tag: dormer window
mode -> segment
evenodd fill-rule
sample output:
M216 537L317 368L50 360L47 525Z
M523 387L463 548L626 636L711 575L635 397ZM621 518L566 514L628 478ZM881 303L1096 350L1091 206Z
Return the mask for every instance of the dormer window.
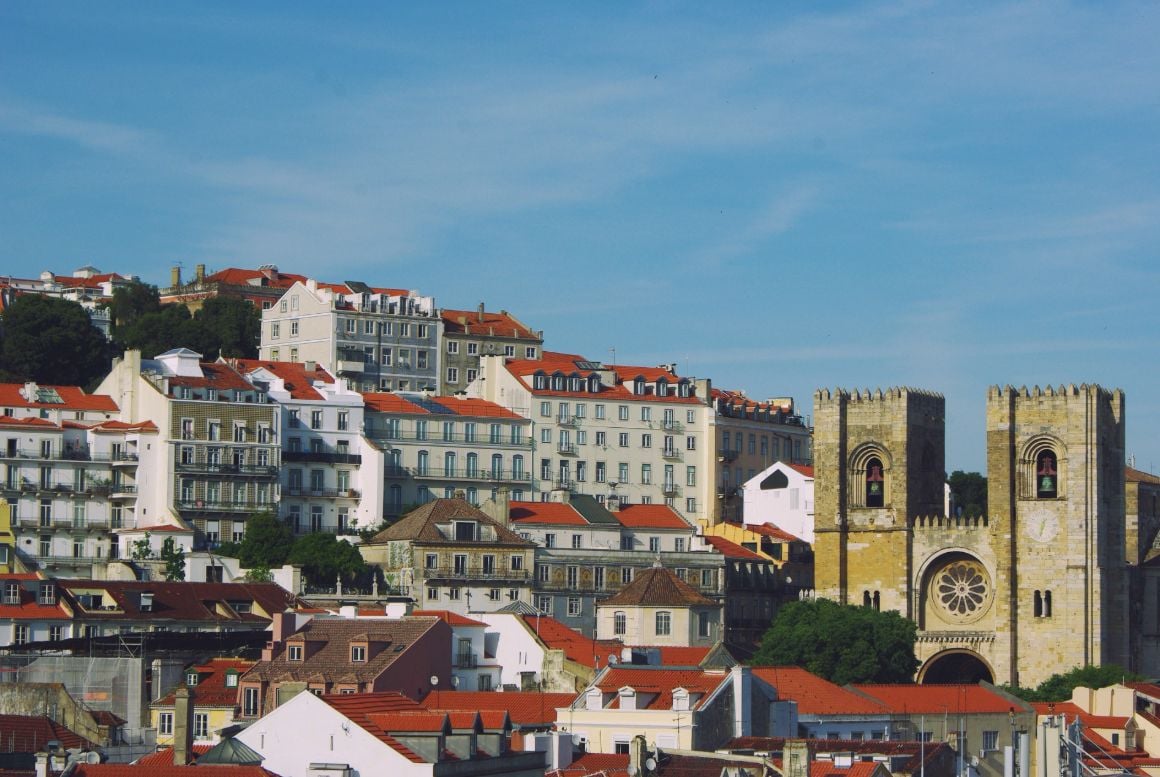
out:
M565 379L563 375L557 374L552 376L552 389L554 390L561 391L565 389Z
M578 392L583 390L583 380L579 377L572 377L570 383L571 383L570 390Z
M690 696L688 690L683 688L675 688L672 692L672 709L675 711L689 711Z
M643 377L639 377L634 380L633 389L633 393L636 395L644 395L646 392L646 382Z
M656 383L656 395L660 397L665 397L668 393L668 382L663 378L659 378Z
M600 386L600 378L596 375L590 375L588 379L588 391L591 393L598 393Z
M453 525L454 531L454 539L458 541L474 541L477 537L477 523L474 521L455 521Z
M225 687L230 688L235 688L238 684L239 673L233 669L228 669L226 672L224 677Z
M677 395L680 397L687 397L691 396L691 384L687 381L680 381L677 386Z
M153 598L154 596L152 592L142 592L140 596L140 606L139 608L141 612L151 612L153 609Z
M10 605L19 605L21 601L21 597L20 593L21 589L19 583L10 581L5 583L4 592L4 603Z
M198 685L199 679L199 673L195 671L191 671L186 674L186 686L193 687Z
M533 378L533 385L534 389L541 390L546 389L546 376L541 373L536 373Z
M303 660L303 645L299 644L292 644L287 646L287 661L300 662Z
M365 663L367 659L367 649L366 645L351 645L351 663Z
M42 605L53 605L56 603L55 584L50 582L43 582L39 584L38 597L38 603Z

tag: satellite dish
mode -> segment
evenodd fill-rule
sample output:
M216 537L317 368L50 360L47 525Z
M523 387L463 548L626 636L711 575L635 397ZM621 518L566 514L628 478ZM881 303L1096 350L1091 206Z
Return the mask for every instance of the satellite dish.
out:
M608 658L608 665L616 665L619 661L619 657L615 654L610 654Z
M581 737L577 734L573 734L571 738L572 744L575 746L579 746L581 743Z
M635 777L639 773L639 769L635 766L630 764L627 769L627 774L631 777Z
M439 684L440 680L437 675L432 675L429 679L431 685L436 686Z
M646 759L645 764L644 764L647 770L652 771L656 769L657 764L655 758L649 757L651 758Z

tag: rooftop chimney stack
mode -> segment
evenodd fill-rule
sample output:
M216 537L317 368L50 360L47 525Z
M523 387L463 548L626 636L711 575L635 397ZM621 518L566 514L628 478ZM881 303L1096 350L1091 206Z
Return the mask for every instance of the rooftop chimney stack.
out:
M193 750L193 693L187 686L181 686L176 691L173 731L173 765L178 766L185 766L190 764Z

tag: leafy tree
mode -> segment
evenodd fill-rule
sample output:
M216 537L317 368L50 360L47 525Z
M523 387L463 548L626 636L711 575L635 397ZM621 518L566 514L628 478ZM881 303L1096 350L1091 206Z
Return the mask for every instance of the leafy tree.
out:
M165 537L159 556L165 565L165 575L167 581L184 581L186 576L185 569L185 552L183 547L177 546L172 537Z
M955 470L948 479L954 504L960 508L962 516L971 517L985 516L987 512L987 478L976 472L967 472Z
M119 330L119 338L121 346L140 350L146 359L175 348L186 347L200 353L209 361L217 357L218 342L208 331L203 324L193 319L188 309L180 304L162 306L156 310L142 314L132 322Z
M34 381L41 384L60 385L92 386L109 371L111 350L103 334L93 325L87 312L79 303L33 294L17 296L3 312L3 333L0 345L0 377L11 382Z
M142 538L131 543L131 557L135 560L145 560L150 559L153 555L150 540L150 534L147 532Z
M248 582L270 582L274 579L271 572L267 567L259 566L247 569L244 579Z
M838 604L829 600L793 602L782 606L763 638L761 646L751 661L754 665L796 665L838 684L862 682L911 682L919 665L915 655L916 625L896 612L880 612L870 608Z
M1041 683L1034 689L1005 686L1005 690L1027 701L1048 702L1057 702L1070 700L1075 687L1100 688L1119 683L1136 681L1145 679L1117 665L1110 664L1101 666L1089 665L1074 668L1066 672L1053 675Z
M294 534L287 525L278 520L272 512L252 514L247 520L245 536L238 547L237 557L243 567L252 568L264 567L268 569L280 567L287 562L295 542Z
M344 583L353 582L367 575L368 568L357 548L348 542L328 533L314 533L301 536L295 544L288 560L291 563L301 565L304 576L315 585L328 585L341 576Z
M257 307L244 299L233 297L215 297L206 300L201 308L195 313L194 318L204 329L206 334L214 340L218 354L225 357L257 358L261 332L261 314Z
M114 289L112 300L108 305L112 326L113 339L123 347L122 332L132 327L144 315L156 312L161 308L158 287L138 281Z

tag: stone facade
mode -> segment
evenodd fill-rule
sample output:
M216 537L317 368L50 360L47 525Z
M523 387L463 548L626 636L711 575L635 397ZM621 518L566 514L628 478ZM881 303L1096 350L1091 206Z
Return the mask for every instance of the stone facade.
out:
M900 612L919 626L919 680L983 679L1032 686L1054 673L1080 664L1129 663L1128 576L1125 571L1124 398L1122 392L1085 385L1032 390L992 387L987 402L988 515L948 519L943 511L944 447L944 400L940 395L904 388L873 392L819 391L815 396L816 579L818 596Z

